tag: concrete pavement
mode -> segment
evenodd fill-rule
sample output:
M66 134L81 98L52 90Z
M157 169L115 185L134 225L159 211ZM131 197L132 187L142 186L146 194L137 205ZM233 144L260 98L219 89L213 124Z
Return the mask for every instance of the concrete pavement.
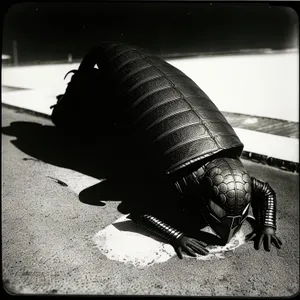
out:
M84 149L72 144L68 147L58 135L50 121L41 117L10 109L3 108L2 114L2 272L5 289L11 293L99 295L158 295L233 296L258 296L278 297L294 295L299 289L299 198L298 174L291 173L255 163L244 161L246 167L252 175L269 182L278 194L278 235L282 238L284 245L280 250L272 248L270 253L261 250L256 252L251 243L242 244L234 250L225 252L221 255L208 260L199 260L186 257L181 261L173 254L162 262L138 267L133 264L108 257L99 247L97 237L114 222L124 215L125 196L116 186L104 199L100 197L103 186L102 180L107 162L90 151L88 156L84 153ZM110 243L109 247L128 247L125 241L123 245ZM250 226L243 228L243 234L249 233ZM89 199L82 200L83 190ZM127 229L114 226L120 232Z

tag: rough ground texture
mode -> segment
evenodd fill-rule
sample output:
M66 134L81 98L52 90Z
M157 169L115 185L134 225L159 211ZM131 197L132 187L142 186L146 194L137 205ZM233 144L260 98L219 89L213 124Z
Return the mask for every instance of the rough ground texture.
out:
M165 262L139 269L129 264L107 259L94 244L93 239L94 235L123 215L120 211L120 204L124 203L122 193L103 199L96 198L103 176L102 171L108 166L104 160L95 162L93 153L83 155L85 150L76 147L62 148L56 138L51 122L42 118L20 113L7 109L2 109L2 271L4 286L9 293L70 294L129 295L186 295L209 296L291 296L299 291L299 175L244 160L245 166L253 176L266 181L278 192L278 235L282 238L284 245L280 251L273 247L269 253L262 250L256 251L251 243L244 244L232 251L226 252L225 258L205 261L188 258L181 260L174 256ZM83 191L91 191L82 198L77 195ZM39 124L47 125L42 128Z

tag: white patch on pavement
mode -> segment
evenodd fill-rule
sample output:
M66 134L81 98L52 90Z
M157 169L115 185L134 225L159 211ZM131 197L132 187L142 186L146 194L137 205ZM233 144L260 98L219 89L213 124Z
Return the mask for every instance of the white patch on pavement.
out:
M170 245L155 239L130 220L126 216L122 216L112 224L97 233L93 238L94 243L96 244L102 254L104 254L108 259L130 264L131 264L138 268L141 268L155 264L165 262L176 254L172 246ZM244 236L243 227L232 239L226 246L208 246L207 249L211 252L205 256L198 255L196 258L184 255L185 258L201 260L207 260L217 258L225 258L224 253L235 249L245 243ZM210 231L206 229L205 231Z
M241 230L238 231L232 238L229 243L228 243L224 246L208 246L207 249L209 250L209 254L205 256L201 256L199 254L196 258L199 260L208 260L216 258L225 258L225 252L233 250L237 248L245 243L245 235L243 225L241 229ZM213 233L210 227L205 227L202 231Z
M140 227L133 222L126 218L128 216L122 216L122 217L96 234L93 238L93 240L99 249L108 259L115 260L120 262L133 264L137 268L149 266L155 263L159 263L167 261L175 254L172 246L154 239L142 231ZM128 228L121 229L122 225ZM113 225L120 225L119 228Z

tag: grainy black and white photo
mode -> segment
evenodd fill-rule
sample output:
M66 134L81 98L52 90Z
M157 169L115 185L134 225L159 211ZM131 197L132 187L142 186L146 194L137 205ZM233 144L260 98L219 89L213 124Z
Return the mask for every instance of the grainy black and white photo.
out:
M3 287L8 294L26 295L171 296L280 297L295 296L299 291L299 24L297 13L292 7L266 3L146 1L93 2L19 2L7 8L3 19L2 80L2 268Z

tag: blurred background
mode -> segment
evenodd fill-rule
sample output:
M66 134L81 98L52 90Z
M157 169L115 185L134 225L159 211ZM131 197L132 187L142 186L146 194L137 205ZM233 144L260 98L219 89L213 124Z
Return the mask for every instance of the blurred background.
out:
M291 8L260 3L252 4L225 3L219 4L184 2L186 3L166 2L162 3L141 1L128 3L116 2L62 3L19 3L8 8L4 18L2 59L5 65L20 65L37 63L73 61L80 60L88 50L102 40L119 41L146 48L155 54L165 57L174 57L198 55L254 52L294 49L298 47L298 18L296 12Z

